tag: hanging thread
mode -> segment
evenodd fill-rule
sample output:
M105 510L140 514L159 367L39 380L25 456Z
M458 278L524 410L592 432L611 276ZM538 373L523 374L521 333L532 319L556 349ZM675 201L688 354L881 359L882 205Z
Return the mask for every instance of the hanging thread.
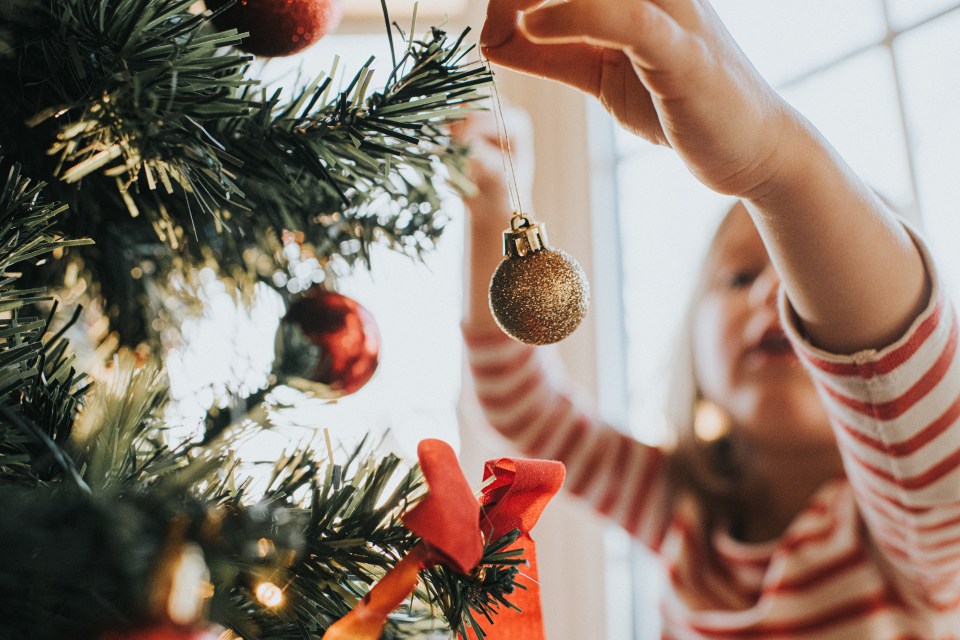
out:
M481 62L486 65L491 75L492 83L491 99L494 107L494 116L504 173L507 179L508 192L515 214L521 214L523 210L519 194L520 192L512 157L512 152L501 101L497 87L497 81L492 68L487 60L481 54Z
M490 68L494 112L509 197L514 208L509 227L503 233L504 258L491 277L488 300L493 318L504 333L517 340L529 344L550 344L566 338L578 327L585 316L589 305L589 284L582 268L572 256L559 249L553 249L547 244L545 228L523 212L506 123L496 81Z

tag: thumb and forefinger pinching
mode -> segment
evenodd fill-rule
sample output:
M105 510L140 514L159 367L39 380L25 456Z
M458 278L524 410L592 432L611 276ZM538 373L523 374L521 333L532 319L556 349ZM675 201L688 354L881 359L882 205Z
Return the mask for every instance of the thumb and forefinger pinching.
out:
M640 67L661 68L669 65L677 59L677 47L685 33L675 19L657 4L646 0L576 0L549 4L539 0L490 0L486 19L480 39L481 46L489 59L497 63L504 56L507 63L516 62L542 66L534 72L548 77L568 73L563 67L574 61L560 53L585 55L578 66L600 61L596 47L614 49L627 53Z
M532 41L520 28L521 10L526 8L535 9L543 4L542 0L492 0L488 6L488 13L480 37L481 50L486 58L497 65L524 73L565 83L594 96L598 95L602 56L602 48L582 42L547 44Z
M486 19L480 37L481 46L485 49L495 49L508 44L511 39L518 35L517 28L522 12L534 9L545 4L547 0L488 0Z

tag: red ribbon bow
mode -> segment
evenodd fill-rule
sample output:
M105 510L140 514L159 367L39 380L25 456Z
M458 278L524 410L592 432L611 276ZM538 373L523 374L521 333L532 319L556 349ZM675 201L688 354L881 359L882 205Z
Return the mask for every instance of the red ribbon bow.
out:
M563 483L564 467L560 462L504 458L488 461L485 466L484 479L493 478L484 488L480 502L475 499L452 448L441 440L425 439L418 445L418 458L429 489L427 496L403 517L403 524L422 539L384 578L380 580L349 614L332 625L323 636L323 640L376 640L380 636L386 618L415 588L420 570L440 562L462 573L470 573L481 560L485 535L488 540L494 540L517 528L521 535L512 548L522 548L528 564L520 573L527 578L526 589L516 589L511 600L523 613L504 607L487 634L488 639L506 638L543 639L542 618L534 543L529 534L547 504ZM468 638L474 638L473 632L468 630Z

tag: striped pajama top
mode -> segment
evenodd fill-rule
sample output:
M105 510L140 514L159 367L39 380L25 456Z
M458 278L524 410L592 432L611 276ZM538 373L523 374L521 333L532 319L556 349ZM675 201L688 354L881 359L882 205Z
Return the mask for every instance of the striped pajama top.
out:
M478 396L490 423L528 456L561 460L567 467L567 489L583 498L657 553L668 581L662 602L663 638L680 640L711 639L899 640L960 638L960 362L956 356L957 319L922 245L918 242L933 283L930 303L902 338L886 348L842 356L824 352L803 340L781 290L779 312L792 344L813 378L829 414L844 461L845 477L826 482L778 540L759 544L741 543L722 531L703 531L698 504L688 494L668 491L663 452L599 422L557 379L544 351L513 341L501 334L464 332Z

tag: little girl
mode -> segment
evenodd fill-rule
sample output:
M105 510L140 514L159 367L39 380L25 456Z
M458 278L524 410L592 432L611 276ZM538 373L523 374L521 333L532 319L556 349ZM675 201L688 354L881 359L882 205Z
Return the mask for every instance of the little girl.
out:
M669 582L662 605L665 638L943 639L960 637L960 365L956 356L957 321L922 242L894 218L813 127L767 85L741 53L709 5L703 0L578 0L541 6L541 0L491 0L481 40L485 55L497 64L568 83L594 96L628 131L673 148L703 184L739 199L721 223L710 247L690 312L686 345L678 357L690 371L677 379L679 446L669 451L646 446L601 423L552 380L540 351L504 337L491 317L486 303L488 280L499 259L500 233L511 213L491 121L474 118L460 134L478 149L473 169L479 192L468 199L470 288L463 325L478 394L491 424L530 456L560 458L568 467L567 486L660 555ZM708 443L694 433L696 407L718 407L730 425L726 438Z

